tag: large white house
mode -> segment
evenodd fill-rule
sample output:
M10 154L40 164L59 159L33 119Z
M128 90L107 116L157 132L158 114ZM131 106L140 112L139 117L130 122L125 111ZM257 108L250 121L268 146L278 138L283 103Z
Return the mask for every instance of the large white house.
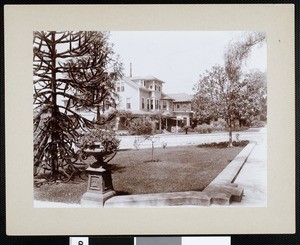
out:
M191 102L192 96L184 93L172 94L165 94L163 91L163 85L165 82L153 76L137 77L131 77L125 76L116 83L116 91L119 96L117 104L117 109L120 111L130 112L132 117L159 116L161 120L160 127L170 131L172 126L190 126L191 118L193 114L191 107ZM123 129L122 119L118 121L117 129Z

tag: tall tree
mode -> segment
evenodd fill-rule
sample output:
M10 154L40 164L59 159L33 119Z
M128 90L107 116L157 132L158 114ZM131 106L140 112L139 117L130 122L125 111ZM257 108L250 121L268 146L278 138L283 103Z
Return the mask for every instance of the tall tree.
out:
M76 153L74 149L74 144L80 135L80 131L85 131L95 127L95 122L83 116L80 110L88 110L95 113L98 119L97 124L102 126L107 121L112 119L112 117L103 117L100 122L100 110L113 105L115 96L114 89L114 82L121 74L121 67L114 55L112 47L108 42L108 33L104 32L86 32L82 31L76 32L39 31L33 33L33 72L34 94L34 165L37 169L44 163L51 171L50 178L55 179L68 175L67 170L74 167L71 159L76 158Z
M196 117L204 119L204 120L214 118L222 118L227 122L229 130L229 146L232 146L232 130L235 121L249 114L255 115L258 113L259 107L255 98L258 94L258 90L255 89L254 82L255 80L253 76L244 76L242 69L244 63L249 56L253 46L264 41L265 37L264 33L256 32L254 33L250 33L242 40L229 44L224 54L225 62L224 68L218 65L213 66L210 71L206 71L200 78L199 82L195 87L195 95L193 101L193 106Z
M243 82L245 84L245 88L242 92L244 97L248 98L242 102L240 117L247 121L247 123L251 125L252 121L259 116L265 121L267 114L267 89L266 74L258 70L253 70L248 73L244 75Z

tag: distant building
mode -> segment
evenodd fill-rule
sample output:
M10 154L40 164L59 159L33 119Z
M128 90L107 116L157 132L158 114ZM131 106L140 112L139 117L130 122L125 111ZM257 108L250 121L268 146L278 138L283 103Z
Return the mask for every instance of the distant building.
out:
M157 129L165 129L171 132L171 127L175 126L179 127L184 126L190 126L191 118L193 114L191 107L192 96L184 93L172 94L165 94L163 91L163 85L165 82L153 76L137 77L124 77L116 82L116 91L119 96L117 103L117 110L130 113L130 117L144 117L159 118L157 125ZM125 125L124 124L125 120L122 117L117 120L117 129L124 129Z
M190 126L193 113L191 105L192 96L185 93L169 94L165 94L163 91L163 85L165 82L153 76L137 77L133 77L123 76L120 80L116 81L115 91L118 95L116 99L116 108L119 112L119 116L116 118L115 129L118 130L123 130L127 129L127 125L128 119L137 118L151 118L156 124L157 129L170 131L179 129L178 127ZM78 111L82 116L92 121L99 120L98 118L97 107L96 106L87 110L82 110ZM69 107L74 107L73 103L67 99L62 99L62 102ZM106 106L101 106L101 112L104 113L109 112L112 107Z

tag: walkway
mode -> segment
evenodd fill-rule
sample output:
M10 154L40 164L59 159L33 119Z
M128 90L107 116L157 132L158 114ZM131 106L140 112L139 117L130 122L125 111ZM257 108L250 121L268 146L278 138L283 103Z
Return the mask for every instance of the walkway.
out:
M263 137L258 140L257 144L249 156L246 162L238 176L235 181L238 185L240 187L244 189L244 195L240 203L232 203L231 206L236 207L234 206L261 207L267 207L267 129L263 128L261 131Z

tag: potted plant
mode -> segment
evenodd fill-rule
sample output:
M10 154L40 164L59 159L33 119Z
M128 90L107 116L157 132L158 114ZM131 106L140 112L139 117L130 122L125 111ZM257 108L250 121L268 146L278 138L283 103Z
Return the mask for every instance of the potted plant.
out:
M96 128L88 132L82 133L77 142L76 145L79 149L78 156L84 160L91 156L92 156L97 160L90 165L90 166L94 168L98 168L102 166L107 164L116 155L119 145L120 141L116 138L114 133L108 130L105 130L100 128Z

